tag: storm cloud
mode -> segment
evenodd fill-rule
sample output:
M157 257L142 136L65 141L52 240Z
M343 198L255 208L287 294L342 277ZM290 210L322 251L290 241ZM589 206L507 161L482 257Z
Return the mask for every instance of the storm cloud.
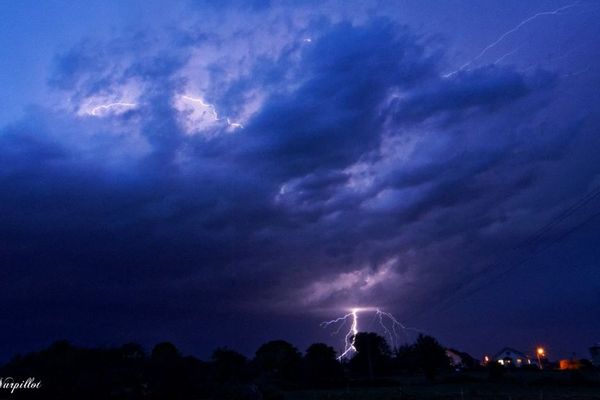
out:
M183 28L87 39L56 56L48 81L56 103L30 105L23 117L0 128L0 259L2 263L2 303L11 305L0 317L13 325L13 339L35 325L44 326L48 336L59 335L103 342L108 337L149 341L168 334L190 348L199 344L182 338L192 334L235 336L231 320L245 321L254 341L268 338L281 316L297 316L299 322L355 305L379 305L438 334L448 328L420 315L454 296L469 293L516 264L581 223L598 225L583 211L524 247L524 243L559 212L595 187L600 171L592 149L598 148L598 99L590 103L585 86L564 97L565 77L550 68L484 64L447 76L448 55L442 36L421 34L391 18L372 16L360 21L314 15L273 27L272 37L242 21L222 32L196 23ZM29 331L22 347L47 340ZM585 106L573 110L563 104L581 101ZM144 332L153 324L162 326L150 334ZM200 343L214 344L215 338L203 338ZM269 13L268 6L249 13Z

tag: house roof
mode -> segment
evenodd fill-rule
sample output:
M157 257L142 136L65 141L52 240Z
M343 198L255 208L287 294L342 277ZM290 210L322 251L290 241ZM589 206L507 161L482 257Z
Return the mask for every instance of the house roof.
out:
M505 347L503 348L495 354L493 358L496 359L502 355L503 353L508 352L512 353L518 356L525 358L529 358L526 354L520 351L510 347Z

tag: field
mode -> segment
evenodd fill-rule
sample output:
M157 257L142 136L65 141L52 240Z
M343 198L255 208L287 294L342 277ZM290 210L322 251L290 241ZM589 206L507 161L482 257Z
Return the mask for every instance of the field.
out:
M286 393L285 400L380 400L422 399L495 400L523 400L527 399L568 400L600 399L600 390L596 388L538 388L515 386L484 384L470 384L465 386L449 385L440 385L424 387L380 388L354 389L331 391L307 391Z
M363 388L349 388L338 390L321 390L288 392L284 395L286 400L399 400L403 399L482 400L569 400L600 399L600 384L598 372L581 375L574 375L568 372L549 371L542 373L514 373L507 377L501 382L488 382L484 374L472 374L460 377L469 382L453 383L445 382L430 384L416 380L397 381L398 386Z

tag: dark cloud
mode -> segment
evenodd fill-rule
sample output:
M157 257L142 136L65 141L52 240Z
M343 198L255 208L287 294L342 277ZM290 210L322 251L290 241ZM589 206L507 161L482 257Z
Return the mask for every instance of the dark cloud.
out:
M517 100L535 91L546 88L554 82L554 75L544 71L537 71L530 76L526 76L509 67L486 66L472 71L461 71L445 79L440 79L429 85L424 85L422 89L404 99L392 101L391 107L397 121L400 122L421 121L425 119L443 115L450 119L457 119L466 112L471 111L493 112L505 105L513 103Z
M293 93L275 96L269 99L249 127L252 137L248 145L251 157L257 152L262 153L266 160L279 166L278 171L293 176L302 175L321 168L326 169L346 167L379 144L379 137L376 132L381 130L381 119L378 108L392 89L413 86L416 80L425 78L433 73L433 61L424 56L425 51L412 35L398 30L387 21L378 21L359 29L347 24L335 26L313 46L303 52L300 64L301 84Z

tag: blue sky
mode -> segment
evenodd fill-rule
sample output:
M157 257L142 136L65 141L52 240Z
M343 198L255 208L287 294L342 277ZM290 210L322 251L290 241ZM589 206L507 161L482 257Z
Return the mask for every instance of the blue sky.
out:
M277 2L97 2L1 3L3 22L0 34L0 162L0 261L4 266L1 319L10 326L0 351L4 356L40 347L61 338L92 345L138 341L146 345L170 339L187 352L203 356L222 344L250 353L263 341L281 336L303 348L315 340L342 345L318 324L356 306L380 307L447 344L479 356L507 345L527 350L541 343L562 356L585 355L587 346L599 340L597 310L600 302L597 206L600 171L597 159L599 95L598 2L521 1Z

